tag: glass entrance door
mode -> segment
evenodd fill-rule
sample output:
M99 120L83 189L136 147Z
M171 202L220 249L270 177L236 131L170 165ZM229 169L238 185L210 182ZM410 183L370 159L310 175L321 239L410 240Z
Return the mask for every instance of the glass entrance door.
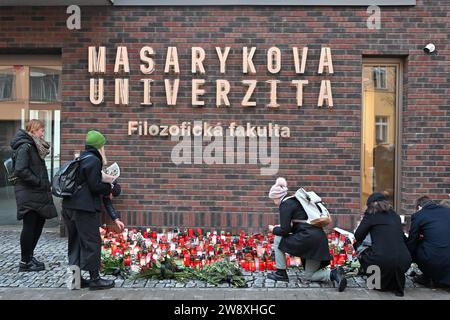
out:
M24 128L27 121L31 119L39 119L44 121L46 126L46 133L44 138L52 144L51 152L45 160L50 178L59 167L60 161L60 121L61 99L61 66L60 57L56 56L0 56L0 188L0 225L14 225L21 224L16 218L16 206L14 188L7 180L7 165L11 155L10 141L19 128ZM59 225L58 217L46 222L46 227L55 227ZM54 204L58 204L57 198Z
M375 191L385 194L396 208L398 196L397 188L398 184L398 153L399 109L401 62L397 61L379 59L375 61L366 60L363 65L362 106L361 184L361 208L365 206L368 196Z

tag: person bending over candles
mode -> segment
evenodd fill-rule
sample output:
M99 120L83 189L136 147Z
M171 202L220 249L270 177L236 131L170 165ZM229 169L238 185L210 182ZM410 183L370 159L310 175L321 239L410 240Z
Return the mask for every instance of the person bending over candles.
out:
M307 223L307 214L298 200L294 197L290 197L287 193L288 189L286 179L279 177L271 188L269 194L269 198L279 207L280 219L280 226L269 225L269 231L275 235L274 244L276 272L268 274L268 278L277 281L289 281L286 269L286 258L285 253L302 258L305 271L305 276L307 280L321 282L332 281L338 285L338 291L341 292L346 288L347 284L343 268L340 266L331 270L325 268L329 265L331 258L329 252L328 241L325 233L322 228Z

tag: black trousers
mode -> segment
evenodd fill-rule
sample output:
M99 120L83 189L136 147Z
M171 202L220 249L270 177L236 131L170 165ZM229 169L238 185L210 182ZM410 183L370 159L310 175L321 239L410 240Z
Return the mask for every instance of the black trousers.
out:
M24 215L23 220L23 227L20 238L21 252L21 258L23 262L30 262L34 254L34 250L37 244L42 232L45 222L45 218L42 218L37 212L33 211L29 211Z
M99 231L99 219L98 214L91 212L67 209L63 208L62 213L63 218L68 230L68 253L69 265L77 265L81 270L92 271L97 271L100 269L101 259L101 239Z

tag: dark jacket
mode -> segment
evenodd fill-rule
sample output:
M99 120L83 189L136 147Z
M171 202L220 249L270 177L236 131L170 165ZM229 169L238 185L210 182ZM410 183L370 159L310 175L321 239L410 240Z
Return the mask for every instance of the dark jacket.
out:
M285 196L279 206L280 218L280 226L274 228L273 233L278 236L282 237L279 247L280 250L294 256L300 257L303 259L321 261L321 268L328 266L331 259L329 250L327 237L323 229L303 222L291 224L291 220L307 220L307 215L299 201L295 198L285 199Z
M51 191L51 187L45 162L39 155L35 142L29 134L24 129L20 129L13 138L10 145L13 150L15 159L14 170L14 175L20 179L14 184L17 209L17 219L22 220L25 214L31 211L37 212L42 217L48 219L53 218L57 216L57 212L53 202Z
M79 157L90 156L80 161L78 180L81 187L75 194L68 198L63 198L62 205L64 209L68 209L86 211L95 213L101 211L101 196L110 194L111 190L111 184L102 182L102 176L101 172L102 168L102 158L98 150L90 146L86 146L86 150L81 153Z
M419 211L411 216L411 226L407 243L409 249L414 261L417 263L421 271L427 276L431 278L436 282L441 284L450 285L450 209L433 203L428 203Z
M112 203L112 201L109 195L107 196L103 196L103 206L105 210L104 210L110 217L113 221L119 218L120 218L119 212L116 211ZM113 185L111 193L114 198L119 196L121 192L121 187L116 180L113 184Z
M379 266L381 273L381 289L386 290L399 291L403 292L405 283L405 272L409 269L411 262L411 257L405 242L406 238L403 232L401 221L397 213L392 210L371 214L365 213L363 218L355 233L355 237L357 241L356 248L360 245L366 237L369 232L371 236L372 245L361 254L359 260L364 270L371 265Z

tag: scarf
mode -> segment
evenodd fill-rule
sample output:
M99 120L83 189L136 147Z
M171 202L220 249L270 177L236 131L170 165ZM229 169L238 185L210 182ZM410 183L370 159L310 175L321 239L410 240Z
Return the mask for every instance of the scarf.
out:
M30 135L33 139L35 143L40 157L44 160L46 156L50 153L50 144L46 141L43 139L36 137L35 136L30 134Z

